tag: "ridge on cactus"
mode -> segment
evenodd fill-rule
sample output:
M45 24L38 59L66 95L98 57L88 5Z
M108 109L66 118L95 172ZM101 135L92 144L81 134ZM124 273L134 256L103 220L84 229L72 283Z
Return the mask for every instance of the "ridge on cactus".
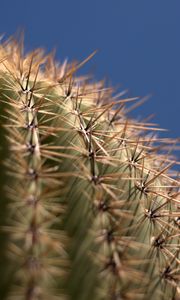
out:
M51 54L46 56L41 48L27 54L23 54L23 43L12 39L0 45L0 128L1 146L0 157L1 171L0 184L1 199L0 206L0 268L1 272L0 299L17 300L146 300L180 300L180 215L179 182L175 172L171 167L177 162L170 152L174 141L168 138L159 138L157 133L160 129L147 121L139 122L128 117L128 104L132 102L132 108L137 98L113 97L113 89L105 88L103 82L92 82L85 77L79 77L74 74L82 64L69 63L56 64Z

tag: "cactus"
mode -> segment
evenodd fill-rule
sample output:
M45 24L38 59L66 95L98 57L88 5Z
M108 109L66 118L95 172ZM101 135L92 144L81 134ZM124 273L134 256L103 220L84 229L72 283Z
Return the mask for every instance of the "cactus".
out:
M180 248L179 229L180 223L178 179L171 167L176 163L174 158L170 153L173 141L169 139L158 138L156 132L160 129L146 120L139 122L128 117L129 106L125 103L134 103L137 98L124 98L114 96L111 88L105 88L103 82L92 82L86 77L75 76L75 72L84 62L80 64L55 63L52 55L45 55L40 48L25 56L22 43L11 39L0 46L0 64L1 154L1 216L0 220L1 230L1 299L18 300L58 300L62 299L81 300L142 300L146 299L165 300L180 300Z

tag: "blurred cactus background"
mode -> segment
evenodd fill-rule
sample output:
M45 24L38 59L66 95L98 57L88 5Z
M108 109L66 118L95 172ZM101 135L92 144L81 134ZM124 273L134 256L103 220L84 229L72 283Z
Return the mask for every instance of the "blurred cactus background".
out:
M178 21L176 0L171 6L165 3L163 13L153 2L146 7L139 1L130 8L127 4L103 2L103 7L93 1L89 8L79 1L75 5L71 0L61 6L55 0L54 7L49 8L47 3L32 5L25 14L19 0L18 6L10 10L10 18L2 23L1 31L10 35L13 27L26 27L26 44L23 33L10 38L2 38L0 49L0 191L1 195L0 210L0 299L19 300L56 300L60 299L79 300L146 300L180 300L180 249L179 228L180 224L179 197L178 159L175 155L179 149L178 130L178 103L176 71L176 52L179 46L176 33ZM89 70L87 65L97 64L96 48L101 48L102 56L98 63L98 70ZM153 89L155 95L142 113L141 105ZM49 51L54 45L58 46L57 54L53 51L49 54L38 46L42 44ZM160 126L151 120L153 111L158 114L154 119L159 120ZM58 15L56 19L53 13L52 23L47 21L50 11ZM112 80L99 80L106 73ZM119 83L123 83L123 88L111 87ZM134 23L137 9L139 20ZM6 8L7 2L2 1L2 8ZM126 90L127 85L133 88L131 92ZM61 60L55 58L60 51ZM160 127L172 129L170 133ZM148 29L152 24L152 35ZM73 58L70 63L67 56ZM140 94L145 97L133 97ZM17 10L16 19L13 13ZM32 32L36 32L36 40ZM170 42L167 46L167 36Z

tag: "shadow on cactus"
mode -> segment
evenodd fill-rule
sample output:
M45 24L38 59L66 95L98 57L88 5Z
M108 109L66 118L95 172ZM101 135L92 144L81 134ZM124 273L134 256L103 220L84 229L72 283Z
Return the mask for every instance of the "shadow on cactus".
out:
M146 121L138 122L127 117L127 103L133 104L138 99L126 99L114 97L111 89L104 88L103 82L89 82L86 77L75 77L75 72L82 64L68 64L56 65L51 54L45 57L41 48L24 56L22 43L11 39L0 46L0 94L1 126L0 130L1 140L1 194L0 213L1 269L0 298L14 300L60 300L64 299L77 300L176 300L180 299L180 246L179 231L180 223L178 179L171 167L176 161L170 153L173 141L169 139L158 138L157 134L158 128Z

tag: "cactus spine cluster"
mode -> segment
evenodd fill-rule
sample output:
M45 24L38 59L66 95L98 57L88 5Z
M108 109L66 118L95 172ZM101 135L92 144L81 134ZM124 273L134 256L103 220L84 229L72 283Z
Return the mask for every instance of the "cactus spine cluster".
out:
M1 299L20 300L58 300L62 299L81 300L151 300L180 300L180 246L179 231L180 223L178 179L170 168L175 162L170 153L171 139L159 139L156 134L157 128L146 121L138 122L128 118L126 102L132 102L136 99L125 99L113 97L111 89L105 88L103 82L93 83L82 77L73 76L80 65L64 63L60 66L54 62L52 55L45 56L41 48L24 56L22 44L12 39L0 46L0 99L1 121L1 182L3 186L1 194L1 274L2 278L0 287ZM162 149L168 149L167 153L160 151Z

